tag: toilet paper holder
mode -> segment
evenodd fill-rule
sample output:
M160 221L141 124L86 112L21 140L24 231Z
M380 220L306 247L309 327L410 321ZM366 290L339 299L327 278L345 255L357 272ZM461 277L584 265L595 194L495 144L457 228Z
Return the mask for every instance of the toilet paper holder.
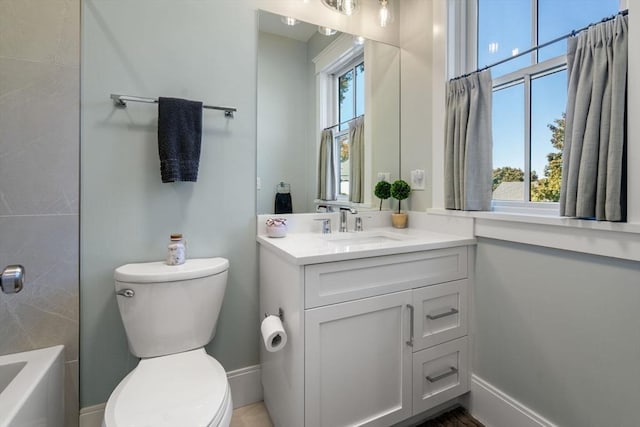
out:
M284 322L284 312L282 308L278 308L278 312L277 316L279 317L281 322ZM264 316L265 318L269 316L271 314L265 313Z

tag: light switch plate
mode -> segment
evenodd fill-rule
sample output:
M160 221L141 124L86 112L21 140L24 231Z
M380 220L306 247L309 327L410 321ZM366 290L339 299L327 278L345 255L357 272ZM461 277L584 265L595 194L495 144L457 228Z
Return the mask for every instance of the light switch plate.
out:
M424 170L418 169L416 170L412 170L411 173L411 186L412 190L424 190L425 188L426 175Z

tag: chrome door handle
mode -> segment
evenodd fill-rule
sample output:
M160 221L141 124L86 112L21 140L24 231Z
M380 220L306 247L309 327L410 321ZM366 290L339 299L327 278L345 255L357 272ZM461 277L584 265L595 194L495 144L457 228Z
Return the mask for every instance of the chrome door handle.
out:
M25 268L21 265L8 265L2 272L0 276L0 287L4 293L11 294L19 292L23 289L24 284Z
M407 304L407 308L409 309L410 317L410 337L408 341L406 341L406 345L413 347L414 343L414 309L413 305L409 304Z
M129 298L135 296L135 294L134 290L130 289L123 289L121 290L116 292L116 295L121 296L123 296Z
M452 315L456 314L460 311L454 308L451 308L450 311L434 315L428 314L427 313L426 318L430 320L434 320Z
M448 371L432 377L433 376L425 376L426 380L432 383L436 382L447 377L455 374L458 373L458 369L454 367L450 367Z

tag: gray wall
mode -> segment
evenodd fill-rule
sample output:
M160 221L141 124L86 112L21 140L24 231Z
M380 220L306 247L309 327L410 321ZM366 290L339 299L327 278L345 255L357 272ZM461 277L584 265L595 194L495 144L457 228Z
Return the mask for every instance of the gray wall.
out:
M228 284L216 337L207 349L228 371L258 363L258 301L255 233L256 81L257 14L247 1L181 0L89 0L83 2L82 111L82 259L81 403L83 407L104 402L117 384L136 363L129 354L113 291L113 269L125 263L164 259L169 233L182 232L188 240L188 257L222 256L231 260ZM126 110L115 109L109 97L112 92L149 97L170 96L201 100L208 104L234 106L239 108L235 119L226 119L220 111L205 110L203 114L203 138L198 183L161 184L157 148L157 106L131 102Z
M406 209L423 212L432 206L432 144L432 126L445 126L433 122L431 105L434 94L431 84L434 65L433 59L434 39L438 35L433 26L433 17L437 1L411 0L402 0L400 15L401 75L401 178L411 183L410 171L416 169L425 170L426 177L425 190L414 190L406 201L401 204Z
M473 353L473 373L560 426L605 426L632 427L638 425L637 405L640 400L640 280L640 263L486 239L480 239L477 251L475 301L475 347Z
M0 1L0 172L0 269L9 264L23 264L26 269L26 283L23 292L12 295L0 294L0 355L61 344L65 345L65 364L66 426L78 425L78 258L79 102L79 42L80 2L76 0L53 0L45 2L17 0Z

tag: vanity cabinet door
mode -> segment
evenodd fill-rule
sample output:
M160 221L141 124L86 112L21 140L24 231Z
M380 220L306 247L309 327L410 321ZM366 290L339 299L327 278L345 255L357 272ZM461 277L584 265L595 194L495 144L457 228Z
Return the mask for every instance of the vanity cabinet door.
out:
M306 310L305 315L305 427L375 426L386 427L411 416L412 394L412 348L407 342L409 338L411 290Z
M468 281L466 279L414 289L413 294L415 309L415 339L414 352L423 349L467 335L468 293Z

